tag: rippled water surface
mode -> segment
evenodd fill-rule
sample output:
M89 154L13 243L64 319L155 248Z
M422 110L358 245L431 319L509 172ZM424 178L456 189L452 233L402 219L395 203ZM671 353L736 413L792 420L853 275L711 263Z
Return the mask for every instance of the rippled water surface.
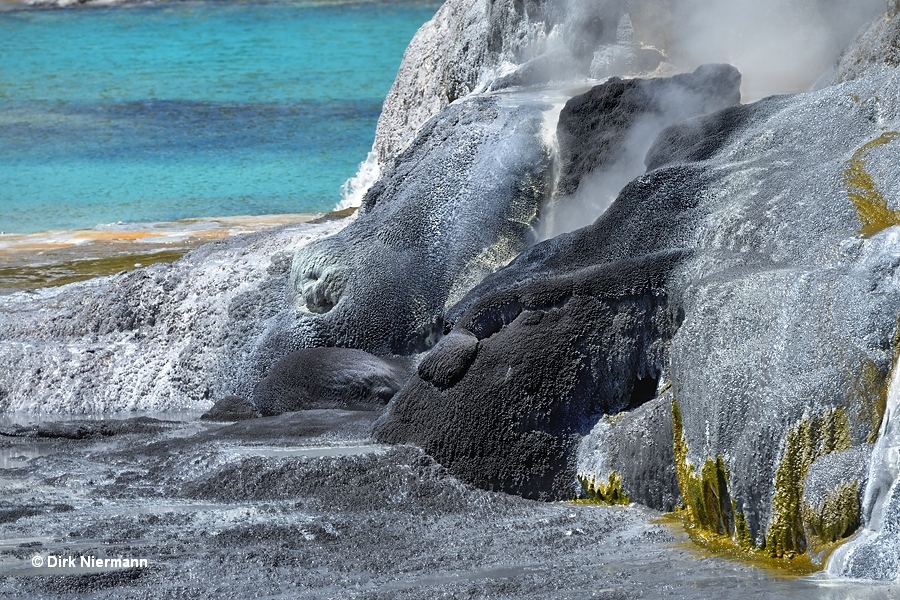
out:
M14 10L0 13L0 231L18 233L91 227L101 223L163 221L208 216L312 212L328 210L340 200L340 184L353 175L370 148L379 111L407 45L417 28L435 12L436 3L396 2L313 3L309 2L188 2L184 3L67 10Z

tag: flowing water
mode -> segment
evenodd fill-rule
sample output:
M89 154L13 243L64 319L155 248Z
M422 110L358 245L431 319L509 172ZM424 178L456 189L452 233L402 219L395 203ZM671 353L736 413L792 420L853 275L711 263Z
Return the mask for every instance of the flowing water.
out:
M900 557L895 546L889 543L881 543L880 536L890 537L897 534L897 522L896 515L900 477L900 368L894 367L887 395L887 403L878 438L874 448L862 504L860 508L863 524L854 536L835 551L828 564L828 572L836 576L854 576L863 575L876 579L897 581L900 577Z

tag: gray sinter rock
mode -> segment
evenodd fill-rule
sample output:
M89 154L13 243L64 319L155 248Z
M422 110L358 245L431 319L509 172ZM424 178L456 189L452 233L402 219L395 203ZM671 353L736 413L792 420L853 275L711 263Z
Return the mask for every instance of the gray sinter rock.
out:
M507 268L488 278L448 314L457 329L430 352L419 371L427 376L430 363L465 364L462 354L473 355L467 346L454 340L471 335L480 340L472 362L463 376L454 373L457 384L443 389L415 376L395 398L377 436L384 441L411 441L421 445L461 478L485 486L534 497L571 497L574 493L574 451L580 434L586 434L601 414L617 412L651 398L666 361L663 341L672 336L678 315L669 312L663 285L681 252L654 252L641 224L651 226L656 217L660 233L692 207L671 207L678 201L652 179L640 187L648 196L620 199L594 227L556 238L527 250ZM624 218L632 211L639 213L633 221ZM664 248L666 237L659 236L657 245Z
M420 378L442 389L450 387L460 380L476 357L479 345L479 339L467 330L461 329L454 329L440 341L441 352L431 352L423 359L418 368L418 374Z
M166 431L174 426L173 422L160 420L148 417L137 417L123 420L74 420L58 422L46 422L29 426L14 425L0 428L0 435L11 437L80 440L137 434L148 435Z
M861 33L855 43L845 50L834 68L824 75L816 85L823 87L892 70L900 65L900 21L897 17L898 7L896 0L888 0L888 13L885 17L877 19Z
M689 460L698 468L708 458L723 456L730 473L729 490L755 541L777 555L804 551L806 542L795 503L784 500L803 490L804 460L867 441L879 427L877 404L890 368L900 299L895 275L898 258L896 229L885 229L894 222L865 219L869 207L883 201L895 206L896 175L884 167L893 160L894 149L883 135L883 126L897 121L896 99L879 100L896 75L805 96L774 98L669 130L647 160L661 172L695 159L706 165L703 180L691 184L702 208L695 230L697 254L677 272L671 288L686 316L671 345L671 387L681 411ZM872 189L859 190L856 176L871 173ZM832 439L820 432L832 429L841 433ZM717 140L720 148L711 151L710 140Z
M808 550L814 528L828 533L839 523L802 514L827 505L849 479L822 475L834 467L857 473L878 427L900 310L900 173L895 169L900 125L899 77L888 54L878 68L846 71L857 80L812 94L766 99L658 130L670 122L719 106L735 103L736 74L718 66L666 83L612 82L586 105L614 99L615 119L598 119L573 107L561 120L561 191L573 190L633 149L629 144L643 119L627 114L643 102L642 111L674 113L642 133L657 140L646 156L647 173L630 183L595 224L523 250L552 187L550 156L540 129L546 108L511 94L463 97L474 89L498 89L632 68L651 69L662 56L639 53L651 2L449 0L411 44L379 124L376 147L385 175L366 195L359 217L339 234L286 254L314 234L293 229L227 242L191 253L182 262L4 301L0 315L0 399L5 409L95 411L193 406L233 392L244 395L271 365L294 349L313 346L348 346L383 355L419 353L437 343L392 402L376 433L382 441L419 443L457 476L482 486L540 498L566 498L578 492L574 476L618 473L628 496L662 509L673 506L676 481L689 514L700 524L785 557ZM895 579L900 555L900 492L889 485L872 528L841 567L844 574ZM887 48L895 38L890 20L872 36L874 48ZM290 372L307 382L310 369ZM694 84L711 74L716 85ZM852 52L865 57L865 39Z
M419 377L402 391L379 435L384 440L417 442L463 478L484 486L534 497L568 498L574 494L574 457L579 435L587 433L601 414L614 414L652 399L666 361L663 342L673 336L676 316L668 310L664 282L683 253L667 251L664 236L657 237L658 254L647 241L648 229L661 232L690 207L673 207L665 187L633 204L623 201L614 206L614 215L594 227L546 242L524 252L510 267L489 278L449 312L456 327L419 366ZM685 113L734 104L739 98L740 75L730 66L708 66L690 75L651 82L608 82L569 102L561 117L561 173L573 182L623 150L631 126L660 118L666 89ZM581 157L597 139L602 139L591 159ZM648 227L653 219L659 219L658 227ZM532 278L534 269L546 275ZM659 99L641 104L638 99ZM654 491L660 500L665 492Z
M671 411L672 401L671 393L662 393L655 398L637 407L600 420L590 433L582 438L577 453L578 461L576 467L578 474L587 481L607 482L610 473L617 473L624 483L624 490L630 501L668 511L674 510L680 502L680 493L675 468ZM644 389L645 398L657 391Z
M451 102L472 92L565 81L587 76L602 78L608 76L652 71L662 58L655 50L641 47L641 43L659 43L660 34L649 23L659 21L653 14L655 3L644 0L604 0L589 3L578 0L447 0L436 15L419 30L407 49L395 81L386 99L378 123L374 148L381 164L385 164L408 145L421 125ZM636 22L639 35L635 38L632 21Z
M338 234L301 248L294 258L291 282L304 333L289 328L272 341L273 353L291 345L322 346L354 347L380 355L416 353L431 347L444 331L444 310L490 272L507 263L528 243L539 208L550 191L550 155L541 138L542 104L509 107L493 97L473 97L452 104L422 128L412 145L397 158L392 167L366 194L359 217Z
M271 362L257 365L257 348L285 310L292 252L299 246L342 227L338 222L287 226L255 234L239 236L198 248L174 264L162 264L113 276L60 287L0 297L0 408L5 410L55 413L103 413L133 410L170 410L208 408L211 401L233 393L246 396Z
M838 548L829 558L828 569L831 574L862 579L900 580L900 487L898 483L897 457L900 452L900 370L895 364L885 396L884 414L865 474L866 481L860 505L860 527L851 539ZM825 500L837 500L827 504L841 508L849 503L841 500L849 494L838 487L838 493L830 494ZM842 477L849 480L853 474Z
M806 550L799 506L788 499L802 492L807 460L866 441L877 431L880 415L877 408L891 363L900 298L897 285L898 242L895 216L871 219L871 208L885 202L894 211L898 206L896 173L887 168L897 153L883 128L898 127L898 100L886 91L896 84L896 74L804 96L772 98L667 130L648 157L648 165L661 175L693 163L706 166L702 177L681 181L675 193L693 195L700 209L693 227L695 254L679 268L669 289L686 316L670 349L672 392L679 404L689 460L698 470L707 459L722 456L729 472L729 493L746 519L753 540L778 556Z
M683 471L700 481L702 464L721 455L728 475L722 498L733 499L754 543L779 556L804 551L807 544L798 502L811 460L867 442L880 423L878 404L890 368L900 303L900 236L896 228L900 174L892 166L896 152L892 130L900 128L899 75L893 73L807 95L771 98L749 106L732 108L667 129L646 158L652 171L631 183L595 225L539 244L484 281L447 314L449 322L480 339L473 360L456 384L443 388L416 377L398 394L379 430L381 439L419 443L465 480L530 495L562 497L571 489L575 441L606 412L630 411L656 394L642 379L665 380L679 408ZM577 459L578 466L599 475L622 468L622 458L608 459L609 450L629 452L616 429L647 425L646 439L661 442L673 428L661 409L650 419L638 411L624 415L612 426L602 420ZM671 504L671 482L653 491L646 482L664 472L669 453L661 451L641 454L622 474L624 491L663 509ZM460 352L459 345L438 345L431 354ZM683 500L697 513L703 500L690 496ZM634 397L634 390L650 388L649 397Z
M218 422L239 421L256 418L260 416L260 412L254 403L242 397L234 395L227 395L215 403L210 410L201 415L201 420Z
M376 409L385 405L409 376L409 366L404 362L377 357L360 350L340 348L312 348L298 350L289 354L274 365L263 379L256 384L252 396L252 402L263 416L275 415L290 411L333 408L356 409Z

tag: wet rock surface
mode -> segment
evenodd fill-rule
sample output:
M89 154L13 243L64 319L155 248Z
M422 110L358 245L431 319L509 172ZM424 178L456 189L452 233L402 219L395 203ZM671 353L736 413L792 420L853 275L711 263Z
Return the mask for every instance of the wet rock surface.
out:
M383 359L360 350L340 348L312 348L298 350L288 355L273 366L264 378L258 382L253 391L252 402L262 415L271 416L290 411L329 408L373 409L384 407L411 374L412 368L405 361Z
M790 470L802 473L808 463L792 458L805 451L815 457L863 443L877 432L878 387L885 388L891 366L900 296L895 271L898 250L896 232L887 220L868 230L865 203L855 193L851 174L865 148L883 135L887 122L873 121L864 98L875 98L896 79L896 74L802 96L773 98L739 109L748 113L742 117L730 111L675 127L662 136L686 140L686 147L696 148L696 131L718 121L722 125L719 149L698 163L707 166L702 179L675 187L673 194L691 194L699 200L694 256L679 268L672 290L686 316L670 346L672 393L681 409L690 461L696 466L719 455L727 457L731 494L759 544L779 543L769 532L798 517L794 503L782 501L790 489L803 487ZM878 165L896 151L879 146L866 161L865 171L873 173L875 190L897 189L896 176ZM839 443L799 442L801 432L835 419L841 422ZM681 168L685 153L659 167L655 173ZM881 99L882 115L896 115L895 100ZM882 201L893 209L897 199L886 195Z
M447 321L479 338L476 357L460 381L446 390L416 378L398 394L378 435L391 442L405 440L420 444L463 479L491 489L561 498L574 470L575 436L586 434L602 415L634 410L631 393L643 379L671 386L670 398L679 404L686 463L700 471L705 462L722 455L728 474L728 496L746 521L755 544L776 553L806 551L799 504L793 500L812 459L861 444L877 433L877 403L890 371L900 298L895 269L898 253L895 212L896 171L889 168L893 136L884 129L900 129L896 99L887 92L898 76L894 73L803 96L777 97L692 120L665 130L647 157L651 171L627 185L611 207L592 226L537 244L479 285L448 313ZM631 468L623 486L663 508L671 506L672 496L645 486L665 466L648 460L642 470ZM662 412L647 438L663 441L673 426ZM865 202L884 207L884 219L874 222ZM869 173L865 192L857 191L859 172ZM636 302L644 316L616 309ZM598 455L614 446L597 439ZM604 463L601 455L580 464ZM816 431L806 443L803 431Z
M150 434L162 432L174 425L170 422L149 417L137 417L132 419L90 420L77 420L43 423L29 426L13 425L0 427L0 436L15 437L57 438L78 440L93 438L100 438L131 434Z
M375 414L343 411L304 411L228 425L170 421L166 431L123 434L107 440L15 437L2 447L0 475L5 491L0 520L0 598L245 598L255 596L386 599L434 597L503 598L591 597L602 598L706 598L709 588L722 598L768 598L777 590L797 598L839 598L833 587L823 588L811 580L775 581L762 571L722 559L703 558L684 545L685 533L654 522L658 513L639 508L540 503L474 489L458 481L420 449L375 445L369 436ZM34 568L30 562L35 555L107 558L146 558L146 568ZM889 589L847 587L838 591L867 599L888 598ZM311 419L322 427L314 431L297 426ZM357 430L347 429L348 414L357 422Z
M868 465L872 452L872 445L860 445L844 451L836 452L818 458L811 464L804 483L801 509L805 527L813 555L819 552L828 545L848 537L856 531L861 522L862 504L868 476Z
M652 174L629 185L603 217L592 226L542 242L524 251L508 266L489 276L448 311L447 321L456 328L423 361L418 374L396 397L376 435L388 442L407 441L419 444L463 479L488 488L545 498L569 498L579 493L575 479L575 447L602 415L633 409L652 398L668 359L666 346L682 316L668 301L665 288L676 266L690 257L691 237L698 213L697 203L689 193L673 193L673 183L702 177L702 170L688 165L665 173ZM606 91L626 85L615 83L600 86L571 105L591 105L596 113L630 124L635 108L626 102L606 103ZM734 102L740 77L731 69L711 67L708 75L697 75L688 81L718 82L721 103ZM571 153L561 155L561 170L577 180L592 171ZM431 374L437 364L448 366L446 381ZM604 145L605 152L618 154L624 141ZM476 347L454 341L477 338ZM646 465L653 473L665 468L661 465ZM665 80L652 86L682 85ZM658 508L673 505L669 496Z
M197 248L179 261L61 287L0 297L0 403L4 411L55 412L81 414L127 411L205 409L230 393L247 397L274 359L260 363L256 348L286 308L291 255L297 247L342 227L345 223L331 222L282 226L262 233L238 236Z
M550 154L541 136L544 104L532 102L510 107L495 97L471 97L451 105L427 123L382 178L366 193L359 217L339 233L301 248L294 257L291 276L293 299L301 314L295 325L275 330L269 343L258 350L279 357L298 346L336 346L356 348L378 355L407 355L431 348L444 332L444 311L485 276L509 261L533 239L533 226L550 190Z

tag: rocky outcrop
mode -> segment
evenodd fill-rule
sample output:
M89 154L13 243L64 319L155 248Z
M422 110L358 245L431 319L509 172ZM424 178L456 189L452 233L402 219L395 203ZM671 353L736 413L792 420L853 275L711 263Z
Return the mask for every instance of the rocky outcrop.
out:
M775 98L750 107L726 111L702 121L676 127L665 135L671 158L657 161L659 173L697 157L705 167L702 186L692 186L703 210L695 233L699 251L674 279L685 318L670 349L672 393L678 401L688 461L700 472L701 466L721 455L729 473L729 492L756 545L777 557L803 553L807 545L799 509L805 474L815 458L865 442L876 435L881 417L878 407L892 362L897 315L900 307L895 269L898 253L894 198L879 191L894 189L898 183L887 167L894 153L871 109L895 115L895 100L880 95L897 81L896 74L806 96ZM720 146L709 154L710 129Z
M889 165L895 155L892 128L899 128L893 74L805 96L777 97L679 124L665 131L646 158L652 171L630 183L594 226L538 244L477 287L447 315L455 325L479 339L473 359L457 383L444 388L419 376L397 395L380 430L381 439L419 442L461 477L486 486L538 496L562 497L571 492L575 466L582 465L602 480L614 469L626 494L662 508L672 507L671 485L651 490L646 483L666 470L658 461L673 455L681 499L699 524L780 558L802 553L808 548L801 507L805 479L816 459L862 444L876 435L881 416L878 408L891 366L900 304L898 202L889 192L900 184ZM630 451L616 432L619 426L599 417L618 413L626 424L640 422L648 440L658 443L672 433L673 453L655 451L623 470L621 457ZM666 388L671 418L659 404L652 418L637 418L645 402L658 396L648 379ZM575 460L572 448L593 422L597 426ZM712 484L720 504L709 505L704 489ZM460 352L437 345L432 355Z
M560 273L485 297L460 319L454 332L432 350L419 373L394 399L389 417L378 430L378 439L393 443L405 441L417 443L459 477L482 487L544 499L573 497L574 451L581 436L590 430L593 415L618 413L652 398L665 358L661 341L671 336L674 326L661 285L678 255L664 255ZM434 362L457 366L446 380L438 380L429 373ZM461 338L478 339L474 352L457 341Z
M900 66L900 20L896 17L900 9L894 0L888 0L888 13L882 18L877 19L866 29L862 32L854 43L844 51L835 67L821 78L817 85L823 87L889 71Z
M672 395L668 391L658 394L651 384L659 384L655 378L644 379L644 403L616 414L603 416L588 434L582 437L577 452L575 469L581 484L576 489L576 494L582 495L590 490L581 489L586 482L609 481L611 476L619 481L620 490L630 501L666 511L676 510L681 501L673 443L672 410ZM655 396L651 401L645 399Z
M692 72L668 78L611 80L569 100L560 112L557 128L558 150L558 171L554 202L544 214L541 225L542 237L550 237L589 225L604 211L628 182L645 172L645 156L662 130L671 125L699 115L707 114L739 103L741 75L735 68L727 65L704 65Z
M423 127L411 146L398 157L383 178L366 193L359 218L336 235L301 248L294 258L291 277L295 305L303 312L303 334L287 331L291 345L302 335L307 346L339 346L357 348L379 355L416 353L430 348L444 332L444 311L486 275L508 262L528 244L540 208L550 193L550 154L542 139L543 104L503 105L497 98L476 96L451 105Z
M511 260L532 239L535 220L550 191L550 155L542 136L544 104L502 105L497 98L476 97L454 104L424 127L417 138L365 197L364 207L353 222L294 226L213 244L197 250L172 265L162 265L63 288L5 298L0 309L0 401L5 409L56 412L101 412L208 408L215 401L231 394L250 399L254 386L275 363L299 348L340 345L383 355L416 353L431 347L444 331L444 311L487 274ZM346 226L347 232L323 238Z
M621 80L616 78L568 101L560 114L558 129L560 170L557 189L557 194L568 195L575 193L584 178L600 170L611 170L614 164L637 163L641 169L630 180L643 172L644 157L658 135L664 128L692 117L717 111L740 103L740 73L733 67L726 65L706 65L689 74L681 74L670 78Z
M545 499L634 500L667 511L680 503L692 524L738 549L785 560L808 552L814 558L862 526L836 573L896 579L900 506L892 463L900 390L889 395L888 380L897 355L900 285L900 175L895 168L900 132L900 75L884 53L873 67L850 68L845 83L808 94L774 97L737 107L739 76L730 66L707 67L665 81L610 81L571 101L560 118L558 161L553 165L548 105L511 88L653 65L663 56L638 53L641 36L666 37L639 19L641 4L449 0L413 42L386 104L376 143L385 175L366 193L358 217L337 234L297 248L292 263L282 253L262 262L259 238L194 253L179 263L42 295L32 307L22 296L9 301L0 320L3 402L12 408L53 388L52 405L102 411L112 402L157 407L173 397L198 402L249 390L268 372L252 398L262 412L391 401L375 432L380 441L417 443L457 477L485 488ZM589 185L612 176L623 156L628 156L625 182L610 183L615 199L591 225L536 243L535 226L550 220L549 200L597 192ZM370 355L420 358L409 380L387 360ZM891 20L869 36L876 49L892 43ZM249 253L255 257L243 272L233 266ZM862 41L845 58L867 53ZM203 294L222 293L217 305Z
M620 200L608 218L587 229L546 242L524 252L513 264L480 284L448 314L456 328L423 360L418 376L398 396L379 435L385 442L410 441L421 445L462 478L487 487L535 497L566 498L577 493L573 488L575 447L601 414L614 414L652 399L661 373L668 361L663 348L674 332L676 317L669 309L664 283L684 255L660 233L691 210L690 206L674 205L665 192ZM666 102L677 103L682 117L738 102L740 75L731 67L709 66L689 75L654 81L611 81L569 101L561 116L560 182L576 182L604 163L614 161L626 150L635 127L645 134L648 123L663 123L678 112ZM639 189L648 193L652 184Z
M600 77L652 71L662 58L657 52L654 60L636 58L641 51L628 18L626 4L635 4L644 15L647 2L626 2L615 0L588 3L577 0L529 0L525 1L447 0L431 20L421 28L409 45L395 81L384 103L377 129L374 147L381 164L386 163L410 143L419 127L450 103L473 92L566 81L578 77ZM597 65L613 54L619 58L617 66L626 70L603 69Z
M817 78L816 70L825 68L852 39L860 28L883 10L883 0L859 0L851 5L833 0L736 2L712 6L703 3L650 0L498 0L448 0L411 41L379 118L374 146L379 165L386 164L407 146L420 126L450 103L473 92L573 82L589 78L600 81L613 76L635 77L674 73L707 62L740 61L736 66L747 72L755 98L777 91L765 80L774 72L790 90L802 89Z
M271 416L291 411L318 409L347 409L372 410L385 406L409 376L409 367L400 361L382 359L360 350L340 348L311 348L298 350L288 355L272 366L264 378L256 384L252 396L253 404L263 416Z

